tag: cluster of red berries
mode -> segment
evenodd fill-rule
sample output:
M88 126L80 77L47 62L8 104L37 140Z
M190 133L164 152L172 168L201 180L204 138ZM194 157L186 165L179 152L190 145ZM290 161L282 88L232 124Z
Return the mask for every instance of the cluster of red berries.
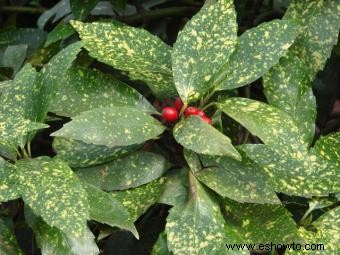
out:
M164 107L162 110L162 117L165 121L169 122L173 122L177 121L179 117L179 113L181 112L183 105L183 104L182 100L178 97L177 97L174 102L173 106ZM212 123L211 119L205 115L205 112L196 107L190 106L185 109L184 114L185 117L192 116L190 115L195 115L200 116L202 120L211 125Z

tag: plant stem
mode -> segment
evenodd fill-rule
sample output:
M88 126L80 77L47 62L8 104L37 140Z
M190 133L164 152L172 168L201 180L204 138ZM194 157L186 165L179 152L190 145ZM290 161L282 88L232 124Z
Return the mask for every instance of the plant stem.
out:
M306 219L313 210L315 208L309 208L302 217L299 222L299 224L300 226L305 219Z
M32 156L31 151L31 141L28 141L27 144L27 149L28 155L31 159Z
M41 14L47 10L46 8L40 7L34 7L16 6L0 6L0 13L1 11L5 12L9 12L24 13L37 14Z
M204 111L211 106L215 105L217 103L214 102L212 102L206 105L202 108L202 111Z
M247 143L250 133L248 130L245 130L245 133L243 138L242 143L243 144Z

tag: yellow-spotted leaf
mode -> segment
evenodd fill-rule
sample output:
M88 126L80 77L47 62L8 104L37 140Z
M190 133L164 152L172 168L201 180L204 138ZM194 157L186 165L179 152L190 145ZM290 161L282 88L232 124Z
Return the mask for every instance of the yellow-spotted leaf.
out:
M130 87L126 84L116 79L110 75L105 74L95 69L79 67L75 67L69 69L59 80L58 89L49 111L53 112L59 115L71 117L78 115L79 113L97 108L115 106L128 106L135 107L143 111L151 113L157 112L152 105L140 94L134 89Z
M240 98L236 97L225 100L223 103L217 104L218 108L249 130L252 134L257 136L266 144L272 147L276 151L283 154L289 153L297 158L303 158L307 152L307 148L295 122L288 114L279 109L264 103L246 98Z
M308 68L310 80L313 81L318 71L322 70L328 58L330 57L333 46L337 43L340 26L340 18L339 14L340 10L340 1L318 1L298 0L294 0L290 5L284 17L286 19L297 19L300 24L300 28L299 33L291 49L302 61Z
M154 139L164 131L164 128L159 121L145 113L135 108L127 107L106 107L102 108L96 108L89 111L83 112L79 115L74 117L71 122L64 125L63 128L53 133L52 136L58 136L82 141L86 143L91 143L97 145L105 145L109 147L134 145L141 143L147 140Z
M305 240L308 245L310 245L305 248L311 249L309 251L299 250L287 250L287 254L311 254L311 251L315 255L334 255L338 253L340 249L339 239L340 225L340 207L337 207L329 211L328 211L315 221L311 224L316 228L316 232L309 231L301 227L299 230L300 235Z
M40 157L40 158L21 160L16 163L18 170L18 175L21 193L24 202L33 210L35 214L41 216L46 223L61 230L65 233L77 237L82 237L86 228L86 222L89 217L89 207L87 199L87 194L76 176L66 163L59 160L51 159L47 157Z
M164 190L165 180L167 180L163 177L153 181L147 184L135 188L122 191L116 191L111 193L112 197L117 200L121 202L123 206L127 209L130 214L130 218L128 220L133 222L137 220L140 216L146 212L149 207L157 203Z
M228 157L222 157L200 156L204 168L196 173L195 172L196 177L203 183L223 197L227 197L240 202L245 202L263 204L277 204L281 202L276 195L269 177L259 166L244 155L242 161L238 161Z
M235 47L237 40L237 28L236 15L232 0L221 0L216 3L204 7L190 20L179 34L173 50L172 57L174 79L177 90L182 99L186 103L189 101L198 99L211 88L213 76L221 69L228 60Z
M291 53L281 58L279 64L275 66L264 76L263 80L264 92L269 103L274 106L284 111L294 119L307 145L310 144L314 137L316 112L316 101L314 96L309 78L308 70L300 59L292 53Z
M224 231L224 220L218 204L210 196L201 184L191 174L190 179L190 188L191 192L186 203L177 205L170 209L165 229L167 236L168 246L170 251L177 255L196 254L194 255L206 254L215 255L223 244Z
M0 254L9 255L22 255L24 254L20 248L19 247L15 236L13 232L6 226L4 222L0 219Z
M83 186L86 191L88 195L88 202L90 207L89 211L91 219L102 223L121 228L130 231L138 238L138 233L134 225L128 210L124 208L120 201L114 198L110 194L103 191L89 184L85 183L84 182Z
M53 143L53 148L56 153L56 157L68 163L70 167L76 168L91 167L89 166L97 165L111 161L124 156L129 153L134 151L140 147L139 145L108 147L104 145L100 145L88 144L81 141L59 137L55 137Z
M116 190L122 190L137 187L150 182L162 176L171 166L169 162L161 155L144 151L138 151L125 157L103 164L91 167L76 169L76 173L80 179L97 187L103 190L109 191Z
M243 86L252 82L264 75L267 71L279 61L280 57L284 55L292 44L296 36L297 26L294 22L287 20L274 20L263 24L262 24L245 32L239 37L237 46L228 63L227 67L220 72L214 79L214 83L218 90L222 90L235 88Z
M339 167L333 163L325 160L313 153L306 154L303 158L299 159L289 154L280 154L274 151L266 145L253 144L239 146L238 148L244 151L248 157L261 166L270 177L273 184L273 189L278 192L282 192L291 195L308 197L315 196L328 196L329 193L336 193L340 192L340 185L339 181L340 175Z
M340 145L340 132L336 132L325 136L321 136L316 142L312 150L316 154L324 159L333 163L337 165L338 168L340 168L340 149L339 151Z
M16 166L7 162L2 158L0 156L0 181L1 179L0 186L0 203L6 201L15 199L20 197L20 188L18 184L17 170Z
M154 245L152 250L151 255L172 255L172 253L168 250L167 241L167 237L165 232L164 231L160 233L156 242Z
M34 232L38 247L40 248L42 254L69 255L99 255L99 250L96 244L94 236L90 230L86 227L85 232L81 236L77 237L72 236L68 233L64 233L57 228L49 225L40 217L35 216L33 212L27 206L25 209L25 218L27 222Z
M176 95L176 90L173 82L171 66L171 47L167 45L159 38L151 34L147 31L143 29L126 26L122 24L97 22L89 23L84 23L77 21L71 21L72 26L76 29L84 43L84 47L88 50L90 55L99 61L112 66L117 69L128 72L131 79L144 81L157 96L164 97L170 97Z
M195 116L191 116L180 122L174 127L173 133L176 141L184 147L198 153L207 155L220 156L228 156L239 160L242 158L237 151L233 146L229 138L221 133L216 129L210 125L203 121L202 121L200 117Z
M258 249L260 244L269 244L273 243L277 244L282 243L289 243L299 241L298 230L296 224L291 215L282 205L264 205L244 203L240 203L230 200L225 200L224 206L226 213L226 228L234 230L241 235L243 239L243 243L255 244Z

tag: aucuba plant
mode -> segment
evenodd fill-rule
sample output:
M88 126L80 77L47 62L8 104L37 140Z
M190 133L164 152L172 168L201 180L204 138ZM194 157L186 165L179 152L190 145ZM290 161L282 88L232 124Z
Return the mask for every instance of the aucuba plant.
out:
M99 1L62 1L40 16L37 29L21 29L16 36L7 31L0 32L0 44L5 47L2 58L13 70L13 77L1 76L0 93L0 254L25 254L22 243L15 237L15 229L26 228L33 232L33 242L42 254L94 255L103 252L102 243L117 233L131 233L134 239L142 238L137 223L155 213L165 218L164 226L160 228L149 252L154 255L255 254L265 244L324 244L324 250L273 249L266 254L335 254L339 252L340 211L337 206L340 190L340 131L316 136L315 125L317 110L312 84L330 56L338 38L340 23L340 0L292 0L282 18L261 23L245 31L238 26L236 9L232 0L205 1L206 2L182 28L172 47L147 30L129 25L118 19L89 19L90 12ZM60 23L46 36L46 24L55 16L62 16L66 4L73 14ZM53 153L33 153L42 141L52 141ZM228 244L256 244L250 249L228 249ZM249 93L254 84L264 97ZM28 41L29 34L35 38Z

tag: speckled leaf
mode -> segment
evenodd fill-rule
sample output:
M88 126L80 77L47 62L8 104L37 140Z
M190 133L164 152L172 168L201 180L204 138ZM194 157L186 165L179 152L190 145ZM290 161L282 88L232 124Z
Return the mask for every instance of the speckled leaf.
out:
M2 61L1 66L7 67L11 67L13 69L13 73L16 74L21 67L26 57L28 46L25 44L20 44L18 45L11 45L7 47L2 57Z
M56 157L68 163L68 165L75 168L87 167L100 164L105 163L124 156L140 147L139 145L122 146L120 147L116 146L111 148L103 145L88 144L81 141L75 140L59 137L55 137L53 143L53 148L57 155Z
M216 3L203 8L190 20L179 34L173 50L172 57L174 79L177 90L184 102L198 99L213 86L211 82L213 76L219 71L228 60L235 47L237 40L237 30L236 15L232 0L221 0Z
M47 36L46 41L44 46L47 47L53 43L57 42L57 41L65 39L72 35L76 32L70 24L65 24L64 22L60 22Z
M107 107L103 108L98 108L84 112L77 116L70 122L64 125L63 128L52 134L54 136L59 136L83 141L86 143L90 143L100 145L105 145L109 147L120 146L124 146L138 144L150 139L154 139L164 131L164 128L159 121L135 108L125 107Z
M9 163L0 157L0 181L1 179L0 186L0 203L3 202L10 200L16 199L20 197L20 188L17 182L18 182L17 174L17 170L15 165Z
M164 189L165 179L164 177L153 181L149 183L142 186L136 188L123 191L116 191L111 193L112 196L123 204L123 206L127 209L130 214L130 218L128 220L133 222L137 220L149 207L156 203L163 192Z
M339 14L340 10L340 1L318 1L298 0L294 0L289 7L284 18L289 19L298 19L301 25L298 37L292 47L292 51L297 54L309 70L309 76L312 81L318 72L323 69L327 59L330 57L333 46L337 43L340 24L340 18Z
M95 23L84 23L77 21L71 21L72 26L77 30L84 43L84 47L88 50L91 56L106 64L113 66L113 67L129 73L131 79L145 81L154 93L161 97L170 97L176 95L176 90L173 82L171 66L171 47L162 42L159 38L140 28L135 28L119 24L94 22Z
M234 158L240 161L241 158L239 154L233 146L229 138L221 133L213 127L205 122L200 119L202 118L195 116L186 118L186 119L178 123L175 127L173 131L174 137L176 141L186 148L198 153L202 154L220 156L229 156Z
M82 20L86 18L90 13L91 11L96 5L99 1L100 0L70 0L70 4L74 18L78 20Z
M197 255L202 254L208 254L215 255L222 244L223 244L224 228L224 220L219 206L209 195L201 184L191 175L190 188L192 193L189 196L188 201L184 204L174 206L169 212L165 229L166 229L168 245L170 251L177 255L182 255L193 254Z
M284 111L294 119L307 145L310 144L314 137L316 112L316 101L312 91L311 82L309 81L308 70L298 57L293 54L289 54L286 56L282 57L278 65L275 66L265 75L263 80L264 92L269 103L274 106Z
M323 254L329 255L333 255L337 254L340 249L339 239L340 225L340 207L336 207L336 208L329 211L324 214L314 222L312 224L317 230L316 232L308 231L301 227L299 231L300 235L305 239L306 243L311 244L323 244L325 249L314 250L312 255L319 255ZM288 250L286 254L310 254L311 252L298 251Z
M28 55L31 55L44 41L46 37L46 33L42 30L35 28L18 28L18 29L10 31L5 31L0 33L0 46L5 46L23 44L28 45Z
M164 231L160 233L156 242L154 245L152 250L151 255L172 255L172 253L168 250L167 241L167 237L165 232Z
M60 230L55 227L50 226L39 217L36 217L29 208L25 207L25 218L27 222L33 230L38 247L40 248L43 255L95 255L99 254L99 250L96 244L94 236L90 230L86 227L84 234L78 237L74 237L66 233L61 232Z
M294 241L300 240L297 233L297 227L290 213L281 205L261 205L257 204L239 203L229 200L225 200L225 208L227 216L226 219L226 227L235 230L241 234L244 239L244 243L253 243L257 245L271 243L288 243Z
M253 134L257 136L266 144L270 146L278 152L285 154L290 153L297 158L303 158L307 149L297 126L292 118L286 113L276 108L261 102L245 98L239 98L235 97L226 100L224 103L218 104L218 108L241 124Z
M9 255L22 255L24 254L20 248L19 247L15 236L7 227L1 219L0 220L0 254Z
M250 83L261 77L263 75L274 65L278 62L281 56L285 54L293 42L296 36L297 27L294 22L287 20L273 20L273 21L261 24L260 25L245 32L239 37L238 44L235 51L230 58L228 65L214 80L214 84L219 90L230 89L240 87Z
M59 79L58 89L50 108L50 111L62 116L66 116L73 117L84 111L91 110L95 108L118 106L128 106L135 107L143 111L152 113L156 112L152 105L140 94L134 89L130 87L126 84L114 78L113 76L102 73L99 70L80 67L75 67L68 70L64 76Z
M340 132L336 132L325 136L321 136L317 141L314 146L312 150L318 155L324 159L333 162L340 170L340 150L339 152L340 144Z
M101 223L107 224L111 226L115 226L130 231L138 238L138 233L132 221L129 213L120 202L109 194L89 184L84 183L83 186L87 192L88 196L88 200L90 208L89 212L90 214L90 218Z
M138 151L125 157L103 164L86 168L76 169L76 173L80 179L97 187L103 190L109 191L116 190L122 190L137 187L150 182L162 176L170 167L170 163L161 155L144 151Z
M47 157L38 158L18 161L16 165L18 166L18 176L21 187L21 191L23 199L32 209L34 213L41 216L50 226L54 226L67 234L77 237L83 236L86 226L86 221L88 218L88 212L89 208L87 200L87 195L76 176L66 163L59 160L50 159Z
M39 83L40 81L40 93L41 103L38 107L40 113L38 117L39 120L44 119L49 109L50 105L57 93L59 84L60 78L64 76L68 68L70 68L77 55L81 50L82 42L77 42L70 45L63 49L56 55L44 66L40 72Z
M247 156L249 157L263 168L270 177L273 184L273 188L278 192L282 192L291 195L310 197L313 196L328 196L329 193L335 193L340 192L340 186L339 181L340 175L339 168L335 165L322 159L313 153L307 154L301 159L296 158L293 156L279 154L270 149L268 146L257 144L259 145L252 145L247 145L238 146L240 149L246 152Z
M214 157L206 156L201 157L201 161L205 168L195 174L200 181L219 194L224 197L228 197L232 199L240 202L276 204L280 203L280 201L276 195L271 182L267 174L258 166L243 154L243 160L239 161L226 157Z

